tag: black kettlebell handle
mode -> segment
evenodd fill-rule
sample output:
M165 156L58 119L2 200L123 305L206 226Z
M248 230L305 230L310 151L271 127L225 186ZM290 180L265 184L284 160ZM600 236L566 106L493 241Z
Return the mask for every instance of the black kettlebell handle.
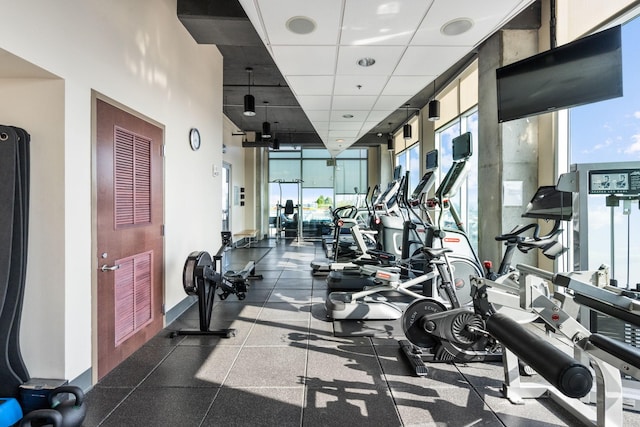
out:
M22 419L19 425L21 427L32 427L32 421L37 420L38 422L36 425L44 427L61 427L63 424L63 416L57 411L53 409L39 409L30 412ZM49 422L52 424L42 424L43 420L45 422Z
M53 409L61 402L54 401L54 396L59 394L66 393L73 394L75 398L74 406L81 406L84 400L84 393L81 388L76 386L70 385L64 385L58 387L51 391L48 398L49 404Z

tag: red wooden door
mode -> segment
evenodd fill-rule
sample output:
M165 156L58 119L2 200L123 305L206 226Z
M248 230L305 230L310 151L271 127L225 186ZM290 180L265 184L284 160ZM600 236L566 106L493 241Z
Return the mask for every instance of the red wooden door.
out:
M163 299L163 166L161 153L163 137L162 129L140 118L98 99L95 106L96 110L97 236L98 277L97 288L97 325L98 379L100 379L156 334L163 326L162 303Z

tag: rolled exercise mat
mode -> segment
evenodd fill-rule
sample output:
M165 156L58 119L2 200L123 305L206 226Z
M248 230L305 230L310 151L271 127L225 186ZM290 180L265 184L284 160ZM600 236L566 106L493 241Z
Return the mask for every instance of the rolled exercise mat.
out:
M12 279L15 273L14 260L15 255L13 245L20 230L15 230L15 208L21 201L16 199L19 167L18 169L18 138L15 130L7 126L0 126L0 200L4 201L0 205L0 396L7 397L16 397L19 385L23 382L11 367L8 353L10 333L14 316L15 304ZM22 239L21 235L17 238Z
M14 212L14 231L20 230L21 237L20 241L21 251L21 258L16 260L16 266L14 286L15 308L9 337L8 356L10 365L13 370L25 383L30 377L20 350L20 329L26 276L28 241L30 174L30 136L23 128L13 127L18 139L18 171L17 175L16 208ZM12 253L16 252L18 248L14 245ZM18 206L18 197L20 201Z
M531 367L552 385L566 396L574 398L580 398L588 394L592 387L593 379L590 371L585 366L544 339L523 327L514 320L503 314L497 313L488 318L486 325L487 331L505 347L512 352L522 361Z

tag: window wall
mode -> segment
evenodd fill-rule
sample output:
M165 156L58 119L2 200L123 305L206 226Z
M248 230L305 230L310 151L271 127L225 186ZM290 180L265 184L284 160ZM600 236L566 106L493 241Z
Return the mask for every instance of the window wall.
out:
M473 145L471 157L468 161L470 169L465 181L460 187L456 195L451 200L454 207L459 214L471 243L477 251L478 247L478 164L477 156L478 146L478 115L477 106L436 130L436 146L439 152L438 184L440 183L450 168L453 162L452 151L452 139L466 132L471 132ZM443 220L443 226L456 228L450 215L444 215Z
M345 205L357 205L363 202L368 187L367 180L367 149L347 149L332 159L327 149L310 149L288 150L284 147L280 150L269 152L269 208L270 223L273 224L278 213L277 206L286 204L286 200L292 200L294 205L300 205L302 209L303 223L305 230L305 236L314 236L326 231L324 225L332 220L331 211L337 207Z
M618 98L569 109L569 145L567 149L570 164L616 164L620 167L637 166L640 162L640 79L636 78L640 65L640 52L637 47L640 37L640 18L635 18L622 26L623 96ZM640 206L637 200L629 202L620 201L619 205L613 207L607 206L607 195L580 195L587 198L587 228L589 265L580 265L581 269L594 269L603 264L610 265L612 278L617 280L619 286L635 288L640 282L640 244L635 236L640 235Z

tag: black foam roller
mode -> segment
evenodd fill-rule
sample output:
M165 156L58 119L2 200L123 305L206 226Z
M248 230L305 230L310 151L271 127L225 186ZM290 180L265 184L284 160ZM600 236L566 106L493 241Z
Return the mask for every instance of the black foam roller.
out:
M503 345L565 395L574 398L582 398L592 389L593 380L590 370L575 359L545 340L522 326L512 319L500 313L496 313L488 318L486 325L487 331Z

